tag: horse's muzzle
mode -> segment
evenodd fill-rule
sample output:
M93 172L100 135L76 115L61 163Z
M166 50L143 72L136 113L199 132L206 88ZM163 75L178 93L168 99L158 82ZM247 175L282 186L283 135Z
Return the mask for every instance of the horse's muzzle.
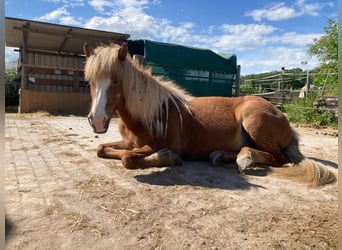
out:
M107 118L109 117L105 115L98 118L94 118L92 114L91 113L88 117L88 121L90 125L93 129L94 133L106 133L108 129L110 120L110 118Z

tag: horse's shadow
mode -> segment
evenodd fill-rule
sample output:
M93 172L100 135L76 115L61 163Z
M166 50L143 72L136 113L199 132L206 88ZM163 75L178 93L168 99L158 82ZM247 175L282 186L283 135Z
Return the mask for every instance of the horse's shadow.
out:
M245 174L240 175L235 164L224 165L223 167L213 167L210 163L204 162L185 162L180 166L174 166L155 170L146 174L136 175L134 178L140 182L152 185L168 186L181 185L197 186L220 189L231 190L247 190L251 188L265 188L262 186L248 182L248 175L263 176L267 175L267 170L249 171L246 176Z
M14 228L14 226L11 220L9 219L7 215L5 215L5 241L8 241L10 238Z
M267 176L269 172L273 172L271 168L267 166L262 166L247 170L245 174L239 174L236 164L226 164L222 167L214 167L208 162L185 162L180 166L174 166L155 170L146 174L136 175L134 178L140 182L152 185L168 186L181 185L200 186L204 187L231 190L247 190L253 188L266 188L260 185L254 184L248 181L248 176L259 176L257 177ZM309 159L319 162L337 169L338 165L335 162L322 160L314 157L309 157Z
M320 159L313 157L309 157L307 158L318 162L324 165L326 165L332 167L336 169L338 169L338 164L334 162Z

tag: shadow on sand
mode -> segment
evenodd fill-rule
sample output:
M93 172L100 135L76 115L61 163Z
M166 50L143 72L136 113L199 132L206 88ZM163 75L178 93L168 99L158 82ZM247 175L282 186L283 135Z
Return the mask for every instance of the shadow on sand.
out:
M245 174L239 174L235 164L227 164L222 167L213 167L210 163L204 162L185 162L180 166L176 166L165 168L161 168L145 174L137 175L134 178L140 182L152 185L168 186L181 185L187 185L221 189L230 190L247 190L251 188L265 188L262 186L248 182L248 175L263 176L267 175L267 170L249 171Z
M326 165L332 167L336 169L338 169L338 164L334 162L320 159L312 157L309 157L307 158L318 162L324 165Z
M5 241L8 241L10 238L12 232L14 228L12 221L7 217L9 216L5 216Z
M247 190L253 188L265 188L263 186L251 183L248 179L249 176L262 177L268 175L271 168L264 166L247 170L244 174L239 174L236 164L226 164L222 167L214 167L208 162L184 162L183 165L156 169L147 173L135 176L134 178L140 182L152 185L168 186L181 185L187 185L221 189L230 190ZM333 162L310 157L310 159L337 169L338 165Z

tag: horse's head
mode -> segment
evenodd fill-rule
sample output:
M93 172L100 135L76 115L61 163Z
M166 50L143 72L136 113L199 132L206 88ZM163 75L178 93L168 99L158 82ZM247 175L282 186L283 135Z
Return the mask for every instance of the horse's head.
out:
M122 86L122 80L121 75L123 64L126 59L128 49L126 43L121 46L116 45L106 46L100 46L94 49L90 48L87 44L84 44L83 49L87 59L84 72L85 78L89 82L92 101L90 111L88 115L88 121L93 128L95 133L104 133L107 131L111 117L123 103Z

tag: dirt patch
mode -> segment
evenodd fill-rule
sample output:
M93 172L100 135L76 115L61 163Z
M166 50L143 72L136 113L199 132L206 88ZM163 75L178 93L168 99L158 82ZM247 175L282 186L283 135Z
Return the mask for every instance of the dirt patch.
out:
M46 207L44 214L45 216L52 217L53 221L55 219L60 219L61 216L64 220L65 220L70 231L71 232L81 231L85 233L93 233L93 234L102 236L106 234L106 231L99 227L98 225L90 223L90 221L89 217L85 215L75 211L70 211L70 209L66 208L60 203L53 203Z
M336 127L319 126L315 125L310 125L296 124L292 124L292 128L293 127L299 130L302 128L305 130L306 129L310 130L314 130L316 135L317 134L328 136L337 137L338 137L338 128Z
M216 169L206 162L185 162L182 166L157 168L130 171L123 168L120 162L111 160L97 158L95 151L97 144L118 139L116 120L112 122L108 134L94 136L87 124L86 118L72 117L34 116L27 118L6 114L6 177L5 182L7 219L10 224L7 240L7 249L337 249L337 212L338 204L336 184L314 189L301 184L275 177L262 168L257 168L245 175L239 175L235 164L229 164ZM332 166L337 166L337 139L333 134L335 129L293 126L301 136L300 145L302 152L311 158L319 159Z

